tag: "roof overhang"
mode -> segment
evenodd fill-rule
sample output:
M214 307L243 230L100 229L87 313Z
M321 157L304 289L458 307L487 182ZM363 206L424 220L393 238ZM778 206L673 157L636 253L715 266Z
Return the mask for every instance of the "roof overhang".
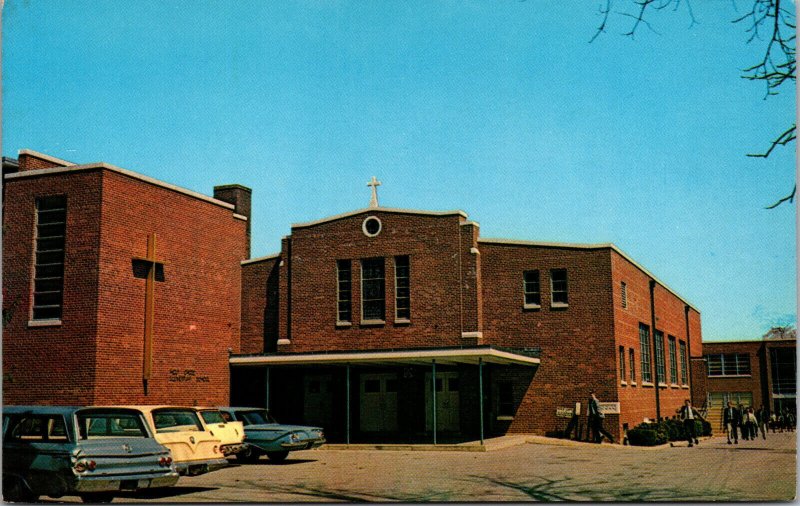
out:
M229 360L231 366L276 366L341 365L429 365L433 363L444 365L468 364L475 365L480 363L537 367L540 362L539 358L530 355L488 346L471 347L359 351L339 351L315 353L303 353L291 354L281 353L250 355L232 355Z

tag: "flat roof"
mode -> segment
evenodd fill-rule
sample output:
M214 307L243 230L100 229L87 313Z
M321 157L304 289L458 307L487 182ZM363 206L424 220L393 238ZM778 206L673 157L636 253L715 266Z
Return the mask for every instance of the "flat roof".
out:
M246 265L260 262L275 259L280 257L281 253L279 252L268 255L249 259L241 261L241 265Z
M688 301L674 290L614 244L610 243L585 244L577 243L543 242L505 239L495 238L479 238L477 243L483 243L513 246L520 246L543 247L575 249L608 249L613 250L680 300L700 314L700 312L692 303Z
M277 353L246 355L232 355L228 362L233 366L320 365L429 365L435 362L442 365L468 364L477 365L480 361L487 363L508 365L539 366L540 358L522 352L499 348L489 345L467 347L398 349L359 351L361 350L299 353Z
M109 164L105 162L96 162L87 164L28 170L6 174L4 179L19 179L23 178L59 174L64 174L95 169L105 169L169 190L173 191L198 199L205 201L218 206L233 210L236 209L234 205L197 192L168 183L136 172ZM236 216L240 219L248 219L243 216Z

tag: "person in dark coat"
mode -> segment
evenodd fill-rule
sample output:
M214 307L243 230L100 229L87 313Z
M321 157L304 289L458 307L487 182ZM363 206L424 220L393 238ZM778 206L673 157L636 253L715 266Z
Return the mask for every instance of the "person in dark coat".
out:
M739 418L739 428L741 432L741 435L744 440L749 440L749 432L747 428L744 423L746 412L744 405L740 403L738 406Z
M689 399L686 399L684 405L676 411L683 422L684 430L685 431L689 447L693 447L693 441L695 445L699 443L696 432L696 420L704 420L697 410L693 408Z
M729 401L727 406L723 411L723 421L727 434L727 443L732 445L731 436L733 436L735 444L738 444L738 430L741 423L741 415L738 409L734 406L732 401Z
M769 428L768 426L770 419L770 414L768 409L762 404L756 412L755 414L757 419L758 427L764 440L766 439L766 435L765 435Z
M588 415L589 427L591 428L593 436L593 441L598 444L602 442L603 435L612 443L614 443L613 436L604 429L602 423L604 415L599 408L599 401L596 396L594 391L591 391L588 406Z

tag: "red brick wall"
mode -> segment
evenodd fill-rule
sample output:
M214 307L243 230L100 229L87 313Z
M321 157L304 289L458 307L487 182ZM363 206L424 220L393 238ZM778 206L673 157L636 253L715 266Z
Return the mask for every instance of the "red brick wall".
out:
M293 229L290 239L284 241L282 256L285 265L280 269L281 287L281 338L291 337L291 344L279 346L280 351L297 352L320 350L341 350L452 346L461 344L462 323L459 272L464 272L463 257L460 247L462 217L458 215L438 216L393 213L375 210L307 227ZM385 263L386 310L384 325L361 325L360 259L383 256ZM395 322L394 279L394 258L397 254L410 256L411 324ZM337 286L336 259L352 259L352 326L337 328ZM382 230L377 237L368 237L362 231L362 223L367 216L376 216L382 221ZM464 297L473 296L474 291L464 290Z
M19 170L21 171L61 167L65 166L65 165L32 155L26 154L20 154L18 158L19 166Z
M3 330L3 403L8 404L92 404L94 399L96 371L95 352L98 262L98 246L100 238L101 188L101 175L99 170L66 175L42 176L8 179L4 181L3 248L3 308L13 312L10 320ZM64 194L67 198L67 219L62 324L58 326L29 327L33 270L35 211L36 197Z
M225 404L229 397L228 350L239 353L241 284L241 262L246 256L246 222L232 217L232 210L106 170L104 178L99 290L97 372L98 391L96 397L98 403L122 403ZM157 235L156 256L165 263L165 282L155 282L155 307L152 372L148 395L144 395L142 380L145 280L132 276L132 257L146 257L148 236L151 232Z
M280 257L242 265L242 314L241 337L241 353L262 353L274 348L277 343L277 306L279 302L275 290L270 290L271 283L277 283Z
M617 379L621 409L620 424L627 423L630 429L646 418L655 419L656 413L655 388L659 388L660 415L664 418L672 417L686 399L691 396L691 383L687 377L687 385L681 384L680 341L686 342L689 357L702 355L702 347L699 312L690 308L688 313L690 340L686 336L687 320L686 303L656 282L653 293L655 301L656 329L663 333L664 345L665 385L656 386L656 364L652 325L650 283L651 278L639 268L617 252L611 251L611 261L613 274L614 308L614 326L616 356L619 356L619 346L625 347L625 362L626 380L624 385L619 376L619 359L615 360ZM650 348L652 385L643 384L641 366L641 348L639 334L640 322L650 327ZM672 382L670 376L670 361L669 336L675 336L678 381ZM632 384L630 378L629 349L635 352L636 384ZM627 284L627 308L622 307L621 282ZM693 367L689 359L689 370Z
M484 342L506 347L541 347L541 364L523 396L516 415L508 430L512 432L530 432L542 434L564 426L563 420L555 417L556 407L573 407L575 402L581 402L584 410L591 389L595 389L601 401L616 401L614 347L611 305L611 271L608 249L596 250L508 245L480 242L484 311ZM567 309L551 309L550 269L567 268L569 305ZM527 310L523 308L523 270L540 270L541 309ZM616 427L616 416L609 416L606 426Z
M762 386L762 373L766 377L766 370L761 369L767 364L760 359L763 355L763 341L744 341L740 342L704 342L704 355L739 353L745 353L750 356L751 376L729 377L707 376L707 368L704 367L703 372L706 376L707 389L708 393L721 392L751 392L753 396L753 406L758 407L763 403Z

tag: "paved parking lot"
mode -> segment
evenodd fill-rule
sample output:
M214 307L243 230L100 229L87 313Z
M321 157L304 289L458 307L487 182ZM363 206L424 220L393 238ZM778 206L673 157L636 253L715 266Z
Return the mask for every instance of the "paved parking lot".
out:
M516 501L539 500L619 501L716 501L793 500L796 489L796 433L778 433L753 442L740 441L739 445L727 445L724 436L709 439L690 449L682 442L673 447L643 448L577 443L566 445L525 443L485 452L352 450L313 450L292 453L285 463L274 464L264 459L254 465L237 465L201 476L181 478L177 487L119 498L114 501L206 502L381 501L423 502L428 501Z

